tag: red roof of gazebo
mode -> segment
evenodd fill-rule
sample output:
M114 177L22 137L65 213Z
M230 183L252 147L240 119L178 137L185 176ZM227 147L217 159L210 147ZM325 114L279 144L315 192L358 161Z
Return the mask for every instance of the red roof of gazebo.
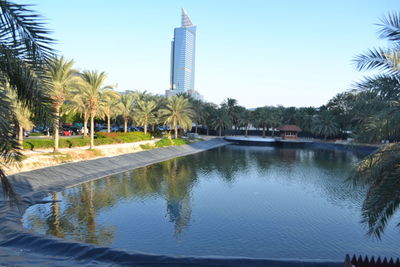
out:
M287 131L300 132L302 131L301 128L296 125L282 125L277 128L280 131Z

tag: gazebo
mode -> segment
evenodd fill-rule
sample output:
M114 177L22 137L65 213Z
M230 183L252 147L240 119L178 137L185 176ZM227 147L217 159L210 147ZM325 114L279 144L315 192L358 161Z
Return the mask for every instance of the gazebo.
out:
M282 125L277 128L278 129L280 133L280 137L281 137L284 139L294 139L298 138L298 133L301 132L301 128L296 125Z

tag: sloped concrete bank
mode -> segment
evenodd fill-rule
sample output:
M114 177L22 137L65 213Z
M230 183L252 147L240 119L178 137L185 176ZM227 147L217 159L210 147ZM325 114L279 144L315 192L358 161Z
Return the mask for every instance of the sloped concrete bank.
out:
M164 265L171 266L342 266L342 263L316 260L308 261L239 258L211 257L179 257L163 255L156 255L96 246L88 244L64 240L51 236L40 235L22 227L21 216L28 207L41 202L44 197L49 193L62 190L67 187L91 180L164 161L173 158L188 155L230 144L222 139L218 138L183 146L162 148L112 157L65 164L31 171L10 176L10 180L22 199L19 209L15 206L10 206L8 202L0 201L0 263L6 265L46 265L59 266L88 265L105 266L103 265L156 266Z

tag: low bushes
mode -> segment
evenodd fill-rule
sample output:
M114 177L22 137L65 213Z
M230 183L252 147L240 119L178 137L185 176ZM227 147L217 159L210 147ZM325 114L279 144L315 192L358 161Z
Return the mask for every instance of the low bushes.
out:
M29 134L31 135L29 136L45 136L45 134L43 133L37 132L33 132Z
M159 148L160 147L173 146L177 146L186 144L190 144L189 143L186 139L173 139L165 138L155 143L155 147Z
M36 148L50 148L54 147L54 140L52 139L31 139L27 140L24 140L23 144L23 148L32 150Z
M95 140L108 139L113 140L113 143L120 143L135 142L140 141L147 140L151 139L151 136L148 132L146 135L142 132L132 132L124 133L114 132L110 133L101 132L97 133L97 139ZM102 140L106 143L107 141Z
M115 144L120 143L128 143L142 141L151 139L151 135L146 133L146 135L142 132L116 133L105 133L101 132L97 133L97 137L95 138L94 143L96 145ZM44 148L54 148L54 141L51 137L51 139L28 139L24 140L23 147L25 149L31 149L29 150ZM86 146L90 144L90 137L82 137L78 138L59 138L59 148L68 148Z

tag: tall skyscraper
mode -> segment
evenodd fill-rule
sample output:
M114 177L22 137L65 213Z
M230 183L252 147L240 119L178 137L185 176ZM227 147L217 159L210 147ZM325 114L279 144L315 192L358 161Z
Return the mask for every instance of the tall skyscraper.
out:
M174 38L171 43L171 57L170 88L166 92L166 96L182 93L187 93L193 95L197 94L194 89L195 69L195 57L196 35L196 26L194 26L186 11L182 7L181 27L174 28Z

